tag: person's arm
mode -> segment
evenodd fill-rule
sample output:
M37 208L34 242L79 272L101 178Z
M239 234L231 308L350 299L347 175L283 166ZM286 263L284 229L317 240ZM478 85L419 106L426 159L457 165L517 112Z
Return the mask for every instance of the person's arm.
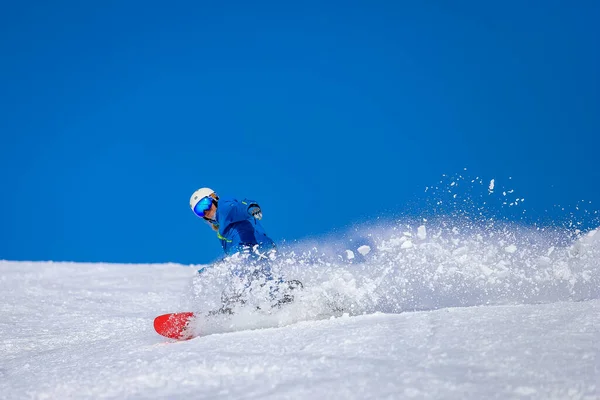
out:
M220 225L225 227L233 223L246 220L250 220L254 218L261 219L262 215L261 209L255 201L244 199L243 201L233 200L229 200L219 204L220 209L221 207L225 208L220 210L226 215Z

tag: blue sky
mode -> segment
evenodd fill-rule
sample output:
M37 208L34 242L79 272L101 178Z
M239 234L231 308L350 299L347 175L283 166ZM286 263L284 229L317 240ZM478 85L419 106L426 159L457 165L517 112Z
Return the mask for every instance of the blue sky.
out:
M262 204L266 231L278 242L342 231L352 224L397 216L443 174L467 172L500 182L511 175L513 187L527 199L527 208L545 210L556 204L572 204L583 199L600 204L600 80L600 52L599 3L591 1L487 2L280 2L102 2L55 2L8 3L0 16L0 180L0 259L204 263L220 257L220 245L212 232L187 208L191 192L206 185L225 195L254 198Z

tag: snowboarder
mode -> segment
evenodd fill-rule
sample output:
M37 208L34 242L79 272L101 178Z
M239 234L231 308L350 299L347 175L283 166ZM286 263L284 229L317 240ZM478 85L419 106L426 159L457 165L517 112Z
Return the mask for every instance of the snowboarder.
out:
M260 222L262 218L262 210L256 201L247 199L239 200L232 198L220 198L211 188L201 188L193 193L190 199L190 207L196 216L204 219L217 234L226 256L230 256L236 260L232 264L231 273L243 281L243 285L246 289L255 281L260 281L263 285L268 282L273 298L280 297L277 302L290 302L292 297L280 295L278 285L284 282L282 278L274 279L271 270L271 261L275 259L276 247L272 239L268 237ZM237 300L245 294L238 290L236 294L226 293L223 302L227 304ZM297 287L302 285L297 281L289 281L290 289L293 283Z

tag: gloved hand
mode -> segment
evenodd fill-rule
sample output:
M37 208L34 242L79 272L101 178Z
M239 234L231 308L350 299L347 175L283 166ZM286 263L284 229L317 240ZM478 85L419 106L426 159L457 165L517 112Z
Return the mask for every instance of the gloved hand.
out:
M248 209L249 214L253 217L259 220L263 219L262 218L262 213L261 208L257 205L259 204L251 204Z

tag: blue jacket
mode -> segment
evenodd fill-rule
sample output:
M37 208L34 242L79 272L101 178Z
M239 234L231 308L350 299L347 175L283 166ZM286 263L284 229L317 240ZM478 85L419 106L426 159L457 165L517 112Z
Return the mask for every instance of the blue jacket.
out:
M268 250L275 247L275 243L266 234L260 222L249 214L248 210L251 205L258 205L255 201L246 199L239 201L233 198L226 198L220 197L215 218L218 224L218 236L226 254L230 255L240 251L243 246L253 246L258 244L261 250Z

